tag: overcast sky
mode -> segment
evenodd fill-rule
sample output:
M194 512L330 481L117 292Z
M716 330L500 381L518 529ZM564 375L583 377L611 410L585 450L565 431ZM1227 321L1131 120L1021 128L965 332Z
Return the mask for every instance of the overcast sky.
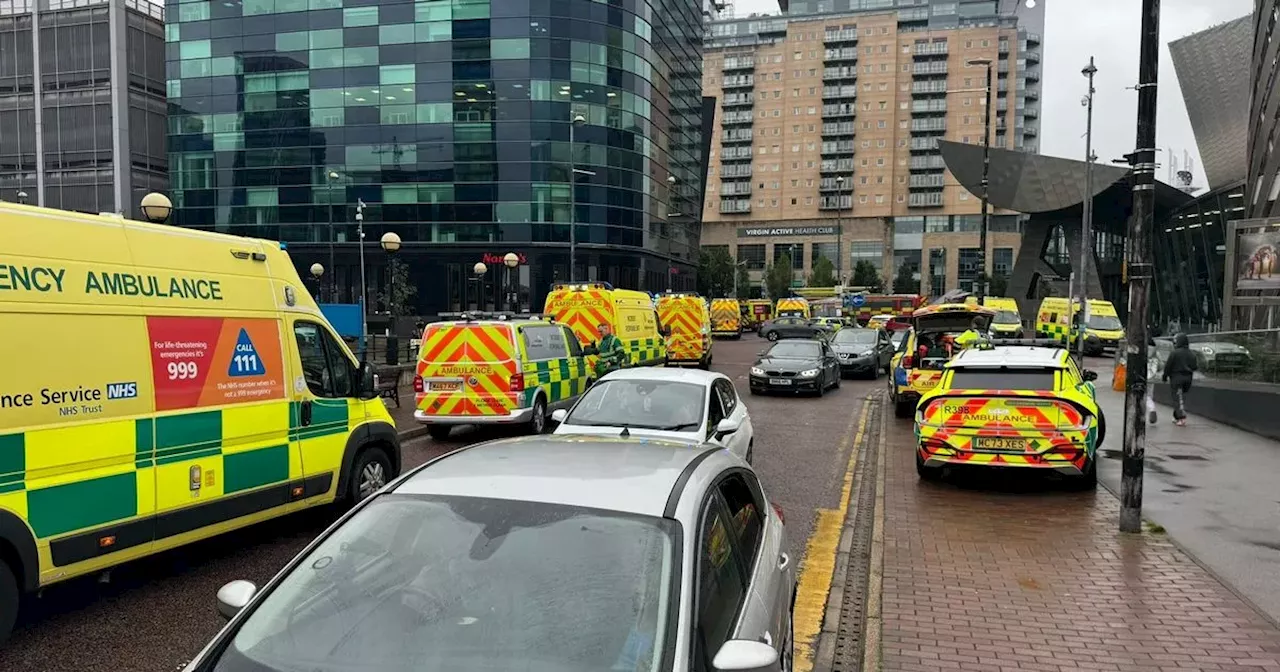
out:
M1043 48L1041 153L1049 155L1084 159L1086 115L1080 101L1087 91L1087 82L1080 72L1093 55L1098 71L1095 77L1094 148L1101 164L1134 150L1136 126L1136 92L1126 89L1136 84L1140 33L1140 0L1043 0L1047 12ZM1189 152L1196 165L1196 186L1205 186L1205 179L1166 43L1252 12L1252 0L1164 0L1161 5L1159 88L1158 143L1160 147L1158 179L1168 181L1168 156L1170 148L1181 169L1183 152ZM753 12L778 13L777 0L735 0L735 16L743 17Z

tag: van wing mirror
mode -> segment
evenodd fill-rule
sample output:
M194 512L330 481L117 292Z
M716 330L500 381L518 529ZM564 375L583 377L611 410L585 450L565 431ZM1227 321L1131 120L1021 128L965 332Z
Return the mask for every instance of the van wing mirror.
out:
M1091 370L1087 370L1083 372L1083 380L1087 382L1092 382L1098 380L1098 375L1095 371Z
M592 343L587 345L582 348L583 355L590 356L594 356L599 354L598 344Z
M356 396L362 399L371 399L377 396L376 388L377 386L377 377L373 369L373 365L366 361L361 362L357 370L357 385Z

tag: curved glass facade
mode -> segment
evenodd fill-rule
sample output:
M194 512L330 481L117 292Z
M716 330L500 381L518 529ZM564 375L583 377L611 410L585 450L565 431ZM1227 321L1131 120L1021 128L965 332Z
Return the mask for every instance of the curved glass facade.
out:
M1224 283L1226 279L1225 238L1228 221L1242 219L1246 208L1243 182L1237 182L1204 194L1174 211L1157 224L1154 238L1155 280L1152 284L1151 309L1154 321L1170 333L1174 331L1203 331L1220 324L1223 317Z
M507 280L520 286L521 303L538 309L551 282L568 280L570 221L577 221L577 279L600 279L622 287L656 290L692 284L699 235L697 211L702 199L701 5L695 0L432 0L256 0L171 2L168 7L169 144L176 225L286 241L301 271L321 262L326 298L350 302L360 293L355 214L363 201L369 295L384 281L386 257L375 243L388 230L400 235L422 313L504 304ZM511 277L493 261L509 251L523 258ZM477 283L471 268L483 260L492 268ZM575 115L585 122L571 132Z

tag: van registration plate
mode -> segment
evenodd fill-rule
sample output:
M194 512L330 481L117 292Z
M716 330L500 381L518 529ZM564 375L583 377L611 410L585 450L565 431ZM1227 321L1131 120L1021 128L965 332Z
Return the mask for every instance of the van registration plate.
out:
M974 437L973 447L978 450L1003 451L1008 451L1023 452L1026 448L1026 440L1021 438L987 437Z
M461 390L461 382L457 381L450 381L446 382L431 382L429 389L433 392L456 392Z

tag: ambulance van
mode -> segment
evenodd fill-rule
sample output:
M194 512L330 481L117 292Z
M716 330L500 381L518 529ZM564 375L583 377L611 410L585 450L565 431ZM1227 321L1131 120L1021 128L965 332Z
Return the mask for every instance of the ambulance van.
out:
M742 307L737 299L722 298L711 300L711 312L712 332L713 336L717 336L733 338L740 338L743 330L742 325Z
M992 336L996 338L1007 338L1020 339L1024 337L1024 331L1017 301L1011 298L1003 297L989 297L983 297L983 306L992 309L995 313L989 328Z
M19 594L285 514L337 500L353 502L368 496L399 474L402 454L393 421L378 395L371 366L357 362L319 310L280 243L12 204L0 204L0 350L8 355L0 387L0 640L14 624Z
M629 355L629 366L651 366L664 364L667 356L666 347L653 298L645 292L613 288L609 283L599 282L563 283L554 285L544 304L544 314L555 321L568 325L583 347L597 344L600 338L598 326L603 323L610 325L613 332L622 342ZM597 356L587 356L587 370L594 370Z
M711 321L708 301L696 294L667 292L658 296L657 306L660 321L666 331L667 365L696 366L703 369L709 369L712 359Z
M1114 351L1124 339L1124 328L1113 305L1106 300L1089 299L1087 322L1085 326L1085 353L1089 355L1100 355L1107 351ZM1069 339L1073 342L1078 338L1078 331L1072 328L1072 312L1080 312L1079 300L1073 301L1071 308L1068 307L1068 299L1064 297L1047 297L1042 300L1036 319L1036 331L1040 337L1056 339L1065 345Z

